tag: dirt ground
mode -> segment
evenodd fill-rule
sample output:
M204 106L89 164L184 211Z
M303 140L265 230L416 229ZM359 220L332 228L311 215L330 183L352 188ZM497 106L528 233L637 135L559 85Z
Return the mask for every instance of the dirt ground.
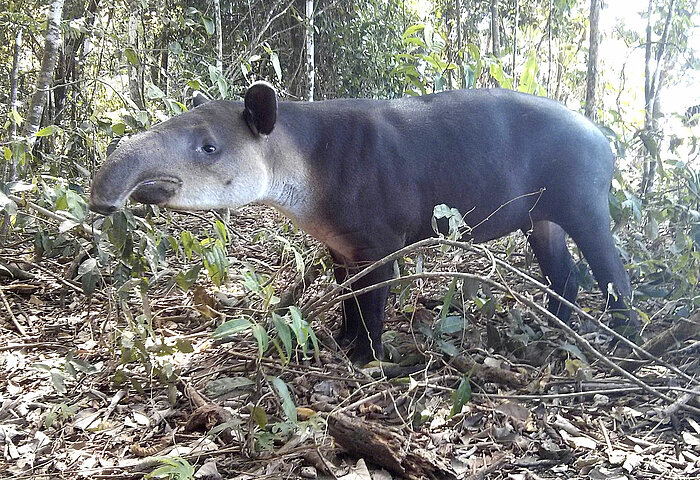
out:
M295 302L302 308L334 286L321 246L292 227L271 210L256 206L245 208L230 220L231 279L218 289L201 273L194 288L184 291L163 279L143 294L133 288L124 311L115 300L117 293L109 281L88 298L75 276L74 254L35 259L32 235L19 236L1 249L0 261L24 272L18 276L2 271L0 317L0 479L141 478L159 468L153 478L202 479L306 478L369 479L413 478L508 479L567 478L594 479L700 479L700 404L698 315L684 323L658 314L642 333L645 339L656 337L666 342L652 347L656 359L624 363L631 347L575 316L572 333L548 321L538 311L508 295L469 282L450 292L451 279L425 279L395 286L383 337L392 362L353 367L331 337L339 325L338 305L312 319L312 327L320 341L320 351L296 349L286 362L269 321L269 306L244 286L243 269L254 269L280 299L302 278L287 244L294 245L306 260L319 257L320 272ZM540 305L545 295L521 277L494 267L486 256L450 251L406 258L399 267L411 271L458 270L494 278ZM261 357L258 337L249 329L222 343L211 335L221 322L244 317L256 320L270 332L269 348ZM488 251L536 277L538 273L517 236L491 244ZM599 291L581 293L580 305L601 319ZM207 224L213 217L176 215L165 228ZM178 270L177 260L171 260L165 275ZM645 305L641 307L663 312L661 305Z

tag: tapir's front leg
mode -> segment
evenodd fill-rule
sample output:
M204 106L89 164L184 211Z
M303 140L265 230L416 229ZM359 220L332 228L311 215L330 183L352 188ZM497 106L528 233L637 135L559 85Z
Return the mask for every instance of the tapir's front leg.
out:
M381 359L383 355L381 339L386 302L390 287L385 286L343 301L343 322L338 339L341 344L346 345L350 344L354 346L352 357L354 363L366 363L374 359ZM351 285L352 291L356 291L368 286L376 284L391 278L393 270L392 265L388 264L380 267L363 277ZM362 269L340 264L334 268L336 280L341 283Z

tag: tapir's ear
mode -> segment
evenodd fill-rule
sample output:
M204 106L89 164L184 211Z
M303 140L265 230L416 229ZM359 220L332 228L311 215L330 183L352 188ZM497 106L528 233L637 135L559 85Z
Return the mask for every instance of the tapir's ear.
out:
M245 118L249 126L254 133L267 135L271 133L275 126L277 114L277 96L274 89L269 83L260 81L255 83L250 86L246 93L244 102L245 106Z
M201 105L210 101L210 99L204 94L200 91L198 90L193 91L192 100L193 107L197 107Z

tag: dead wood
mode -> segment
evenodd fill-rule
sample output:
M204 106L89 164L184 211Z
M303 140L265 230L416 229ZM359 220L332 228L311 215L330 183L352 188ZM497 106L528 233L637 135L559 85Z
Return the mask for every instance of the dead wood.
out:
M684 341L694 337L700 334L700 313L696 313L691 319L681 319L669 328L661 332L644 343L645 344L641 347L653 356L660 356L667 352L668 350ZM636 361L624 362L620 365L627 370L635 370L643 365Z
M527 383L523 374L516 372L495 367L487 366L479 364L469 357L461 354L452 358L450 364L462 373L471 374L471 377L487 382L491 382L504 385L516 386L523 386Z
M409 479L457 479L456 475L447 463L438 459L435 454L416 446L410 437L374 423L340 413L334 413L328 417L329 432L334 439L345 450L353 456L363 458L390 471Z

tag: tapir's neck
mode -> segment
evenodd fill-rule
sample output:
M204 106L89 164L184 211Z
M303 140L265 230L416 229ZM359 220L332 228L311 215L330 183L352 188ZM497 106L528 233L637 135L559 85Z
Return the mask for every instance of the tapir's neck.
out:
M305 126L314 120L300 116L299 121L303 123L292 124L283 110L274 131L264 141L262 154L269 171L268 185L261 202L275 207L302 227L313 211L313 183L309 160L310 150L304 147L304 140L308 140L307 145L314 141L310 138L304 139L304 131L310 131Z

